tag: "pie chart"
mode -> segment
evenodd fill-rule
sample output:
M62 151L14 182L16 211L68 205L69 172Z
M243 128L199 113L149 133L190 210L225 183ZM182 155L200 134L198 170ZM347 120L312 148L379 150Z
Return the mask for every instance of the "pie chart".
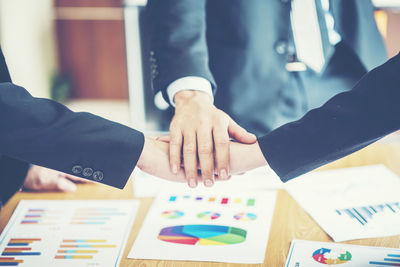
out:
M240 212L242 213L238 213L233 216L235 220L248 221L252 221L257 219L257 216L255 214L251 213Z
M214 220L219 218L220 216L220 214L215 212L207 211L205 212L200 213L196 216L200 219L207 220Z
M351 261L352 257L351 253L348 251L342 251L329 249L325 248L322 248L315 251L314 252L312 256L314 260L320 263L330 265L334 265L346 263L346 262Z
M184 214L185 213L177 210L172 210L174 211L165 211L161 213L161 216L168 219L174 219L182 217Z
M198 245L202 246L213 245L228 245L237 244L245 241L247 232L243 229L234 227L227 226L213 225L180 225L162 228L157 239L167 242L188 245Z

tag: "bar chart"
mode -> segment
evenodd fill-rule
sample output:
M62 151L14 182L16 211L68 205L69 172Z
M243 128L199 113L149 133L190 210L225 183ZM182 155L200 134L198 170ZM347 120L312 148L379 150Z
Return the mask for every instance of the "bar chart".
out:
M34 244L41 241L41 238L11 238L8 242L6 246L3 250L1 254L0 261L0 266L18 266L23 264L26 257L40 256L42 252L35 250Z
M370 261L369 263L370 265L387 266L400 266L400 254L387 254L387 257L382 260L384 261Z
M118 266L122 256L123 250L139 205L139 201L133 200L98 200L94 201L62 200L21 200L13 214L8 224L0 236L0 266L45 267L85 267L90 266L103 267Z
M54 225L60 222L62 219L60 210L53 209L39 208L31 208L27 209L23 217L20 222L20 224L25 225L39 226L48 225Z
M91 240L86 240L70 239L72 240L65 239L60 246L60 249L57 250L57 254L55 255L55 259L61 260L68 259L66 260L75 259L93 259L96 255L100 253L104 253L104 249L116 248L116 244L111 244L106 240L97 240L99 239Z
M109 223L114 219L122 216L126 216L126 213L117 208L110 208L92 207L87 208L78 208L74 213L71 219L71 224L95 225L103 225Z
M338 215L343 215L345 214L350 218L355 220L363 226L369 223L369 222L375 215L384 213L388 213L392 214L396 213L400 216L400 202L395 202L391 203L386 203L374 205L365 206L349 208L337 210L336 211Z

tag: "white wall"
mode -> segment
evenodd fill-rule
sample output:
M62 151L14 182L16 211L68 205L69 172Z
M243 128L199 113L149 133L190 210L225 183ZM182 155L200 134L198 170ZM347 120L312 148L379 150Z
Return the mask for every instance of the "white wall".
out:
M39 97L49 97L50 79L56 68L55 38L53 20L53 0L0 0L0 41L14 83L23 86L33 95Z

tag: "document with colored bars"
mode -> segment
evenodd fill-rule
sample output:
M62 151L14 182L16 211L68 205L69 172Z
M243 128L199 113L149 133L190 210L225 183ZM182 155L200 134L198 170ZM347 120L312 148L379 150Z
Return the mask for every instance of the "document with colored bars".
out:
M391 266L400 266L400 249L396 248L364 246L334 243L320 242L301 240L293 240L289 251L287 261L284 267L315 267L335 265L350 267L368 267Z
M68 267L89 266L104 267L118 266L122 256L127 238L139 205L139 201L133 200L97 200L93 201L55 200L21 200L10 220L0 237L0 266L47 266Z
M332 238L335 241L341 241L365 238L373 238L400 234L400 179L392 172L382 165L376 165L374 166L369 166L327 171L311 173L295 179L285 184L286 189L291 195Z
M165 194L159 195L154 202L146 218L130 252L127 258L142 259L204 261L241 263L263 263L269 235L269 231L275 206L276 192L271 190L260 193L245 193L239 194L218 192L201 192Z

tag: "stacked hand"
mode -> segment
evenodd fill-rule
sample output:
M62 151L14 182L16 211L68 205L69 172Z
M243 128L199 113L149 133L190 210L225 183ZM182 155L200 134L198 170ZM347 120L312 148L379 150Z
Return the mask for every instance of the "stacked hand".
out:
M196 187L201 180L205 186L212 186L216 180L228 180L231 174L240 173L267 164L255 137L237 124L226 114L214 106L206 93L186 90L175 94L175 101L176 105L175 114L170 126L170 136L156 139L146 137L143 150L137 164L142 171L164 179L176 182L187 182L190 187ZM67 174L34 165L29 171L24 185L24 189L38 191L76 191L75 183L82 183L90 181ZM230 141L231 138L238 142Z
M214 170L217 170L217 175L220 180L225 180L229 179L231 173L230 166L230 138L233 138L239 142L247 144L254 144L256 141L256 136L248 132L237 124L226 114L214 106L209 96L205 92L185 90L176 94L174 99L176 105L175 114L170 125L170 142L169 159L172 172L177 173L181 164L181 158L183 158L183 163L186 179L190 187L196 187L198 183L198 169L201 169L201 176L205 186L213 186L215 179Z

